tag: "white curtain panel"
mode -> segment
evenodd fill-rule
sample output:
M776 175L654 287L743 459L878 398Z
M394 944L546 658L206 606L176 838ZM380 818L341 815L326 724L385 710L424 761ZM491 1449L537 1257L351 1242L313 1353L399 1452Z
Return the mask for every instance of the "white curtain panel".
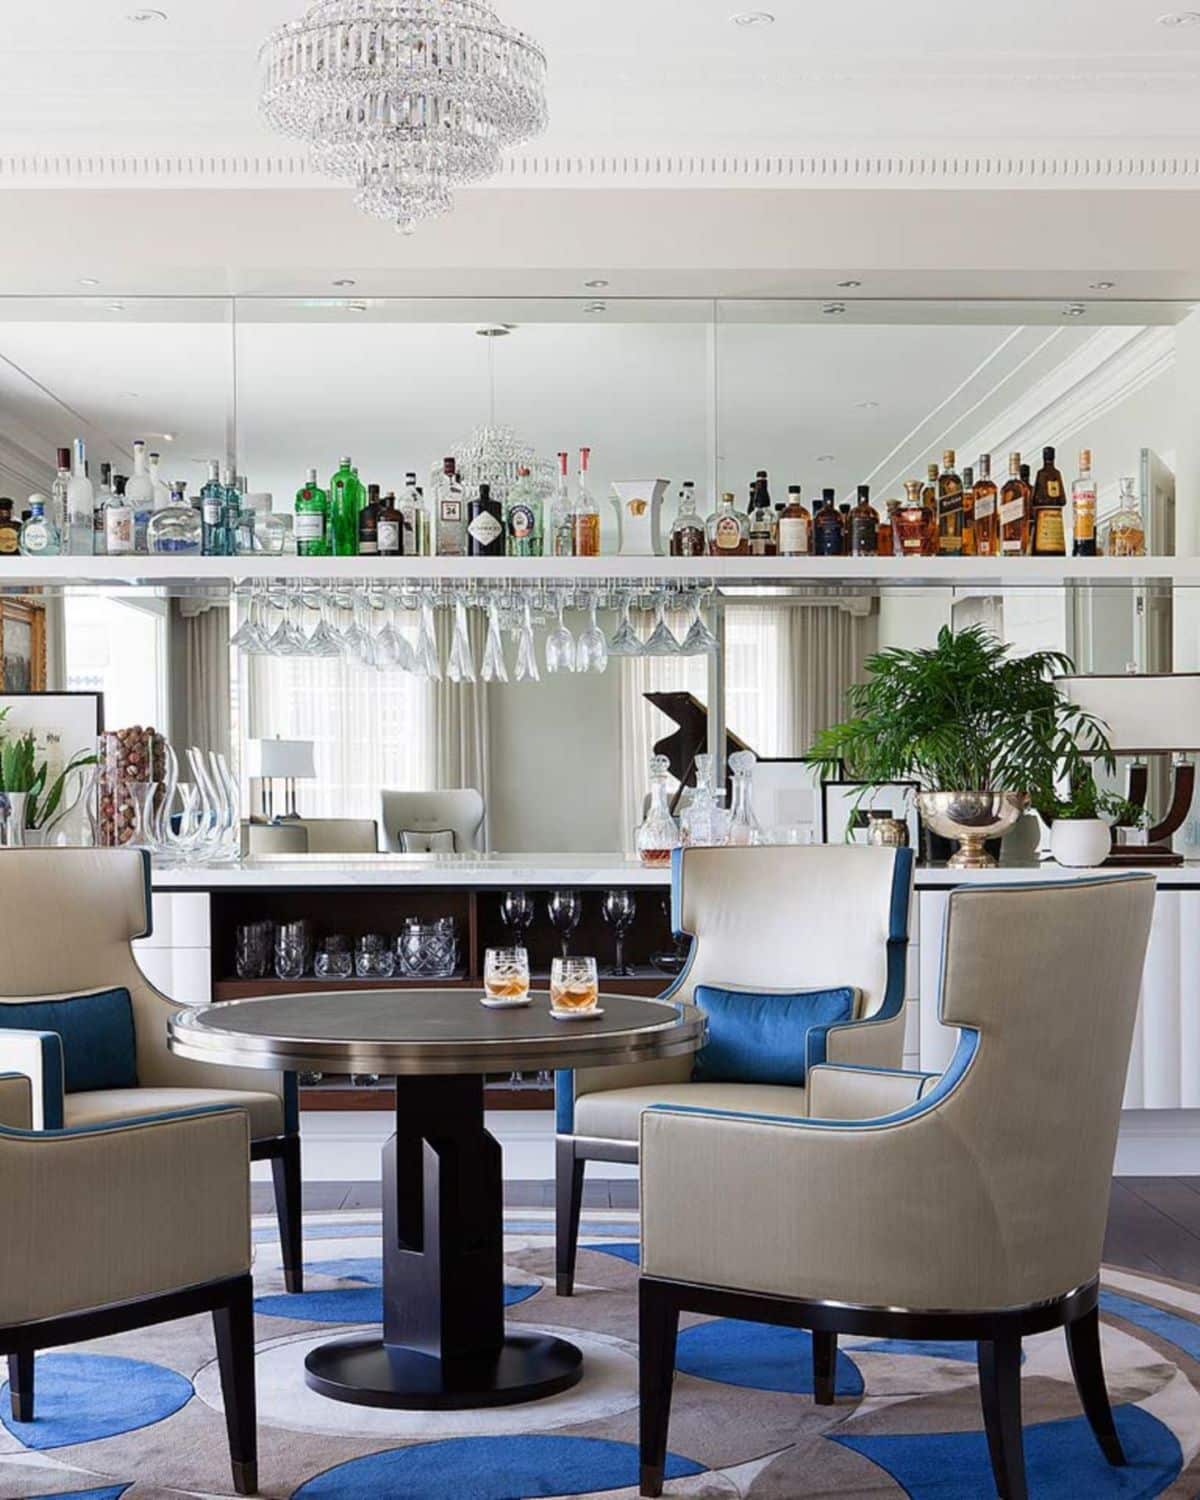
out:
M490 743L488 709L489 688L480 678L487 631L486 617L480 610L469 611L468 634L477 681L454 683L446 676L433 686L434 705L434 786L445 789L474 788L482 794L485 812L481 843L484 850L490 848L488 810L490 806ZM440 611L434 624L443 675L450 656L453 628L453 612Z
M224 605L214 605L200 610L178 609L172 627L182 632L184 691L182 704L174 704L176 749L198 746L201 750L229 755L231 724L230 702L231 698L229 609Z

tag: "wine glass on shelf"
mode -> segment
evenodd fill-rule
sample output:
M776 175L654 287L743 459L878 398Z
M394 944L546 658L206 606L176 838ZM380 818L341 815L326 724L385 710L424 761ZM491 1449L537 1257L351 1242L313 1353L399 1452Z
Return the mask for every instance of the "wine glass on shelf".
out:
M557 622L554 628L548 635L545 643L546 665L547 671L552 674L560 672L574 672L576 668L575 641L564 622L565 594L559 593L557 601Z
M551 924L560 936L562 944L562 956L567 958L570 936L578 926L582 915L582 901L579 891L571 889L560 889L554 891L549 898L547 911Z
M702 600L699 591L691 593L688 601L691 612L691 620L690 627L680 649L682 654L686 656L703 655L718 650L718 643L716 637L704 620L701 611Z
M606 972L617 977L628 977L634 974L634 969L625 963L624 954L625 935L636 917L636 898L633 891L624 888L607 890L602 905L602 915L606 923L613 927L615 935L615 964Z
M534 899L529 891L521 889L505 891L500 904L500 916L512 939L510 946L514 948L527 948L524 935L531 926L535 915Z
M576 641L576 671L602 673L607 669L609 652L606 638L597 623L598 600L593 592L588 601L588 625Z
M613 656L636 657L643 655L643 644L630 619L634 596L630 591L622 595L621 608L621 620L618 628L608 643L608 655Z

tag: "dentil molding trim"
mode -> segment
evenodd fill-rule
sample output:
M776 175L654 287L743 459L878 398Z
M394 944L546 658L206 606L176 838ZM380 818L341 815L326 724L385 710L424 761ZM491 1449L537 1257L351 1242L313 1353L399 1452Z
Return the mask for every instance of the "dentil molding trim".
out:
M719 187L794 188L803 186L904 187L968 186L981 187L1172 187L1200 185L1200 154L1122 153L1117 154L1057 153L1040 154L830 153L801 154L587 154L519 153L506 158L491 187ZM261 186L329 188L337 182L312 170L303 152L202 153L182 151L120 154L32 152L0 155L0 187L257 187Z

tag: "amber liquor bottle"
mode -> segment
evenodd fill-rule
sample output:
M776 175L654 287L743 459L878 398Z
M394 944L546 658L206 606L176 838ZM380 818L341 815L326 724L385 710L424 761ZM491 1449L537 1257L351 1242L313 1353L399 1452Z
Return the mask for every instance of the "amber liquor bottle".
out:
M778 555L796 557L809 555L812 550L812 518L801 497L801 486L791 484L788 491L788 502L780 516L778 528Z
M999 519L997 509L997 488L990 474L991 459L989 454L980 454L971 507L974 544L974 556L993 557L999 555Z
M1026 555L1029 548L1029 487L1022 475L1021 453L1014 452L1009 454L1009 477L1000 493L999 515L1001 555L1006 557Z
M936 462L928 465L926 484L920 494L921 501L932 508L936 517L937 512L938 468Z
M725 491L717 508L707 519L706 526L709 554L719 556L746 556L750 553L749 518L746 513L737 509L735 494Z
M850 512L848 532L849 542L847 550L851 556L876 556L878 552L879 514L870 503L870 490L868 485L859 485L857 491L857 503Z
M776 556L776 544L773 514L766 471L758 471L751 492L749 531L750 554L757 557Z
M1072 510L1073 556L1093 557L1097 555L1096 525L1097 493L1096 483L1092 473L1092 457L1090 449L1083 449L1079 456L1079 473L1072 486Z
M378 534L378 518L380 510L380 485L370 484L367 491L367 503L360 511L358 521L358 552L360 556L375 556L379 555Z
M882 557L892 557L895 553L894 543L895 539L895 524L901 502L895 499L889 499L886 503L886 514L881 518L877 538L877 556Z
M1066 555L1064 517L1066 502L1065 483L1055 464L1055 449L1047 446L1043 451L1043 464L1035 481L1031 505L1031 554L1037 556L1062 557Z
M926 498L929 494L929 486L923 487L920 480L905 481L906 497L897 510L895 524L895 550L897 555L912 558L936 556L938 548L937 518L934 505Z
M962 473L963 512L962 557L975 556L974 511L974 469L970 466L964 466Z
M0 497L0 556L6 557L19 555L19 544L20 522L13 517L14 501L8 497Z
M955 468L956 456L953 450L947 450L943 456L943 467L937 481L938 550L940 555L961 556L963 548L963 488L962 481Z
M842 556L845 550L845 530L842 517L837 508L835 490L826 487L823 491L821 508L815 515L813 525L813 552L819 556Z

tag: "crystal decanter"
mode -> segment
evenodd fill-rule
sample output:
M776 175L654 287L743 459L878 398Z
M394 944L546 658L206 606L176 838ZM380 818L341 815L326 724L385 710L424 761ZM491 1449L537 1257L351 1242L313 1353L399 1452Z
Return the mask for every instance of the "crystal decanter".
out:
M706 754L696 756L696 786L687 807L682 811L680 819L682 843L686 847L716 847L725 844L729 829L729 814L721 805L724 795L724 789L718 792L714 784L714 771L712 757Z
M670 811L668 790L669 776L669 760L664 756L653 756L650 762L650 793L647 813L635 836L635 845L640 861L646 866L663 866L670 863L673 851L682 844L680 829Z
M758 758L752 751L744 750L733 753L729 759L729 767L733 781L733 798L728 835L726 841L729 846L749 847L759 842L761 831L753 810L752 801L752 787L754 767Z

